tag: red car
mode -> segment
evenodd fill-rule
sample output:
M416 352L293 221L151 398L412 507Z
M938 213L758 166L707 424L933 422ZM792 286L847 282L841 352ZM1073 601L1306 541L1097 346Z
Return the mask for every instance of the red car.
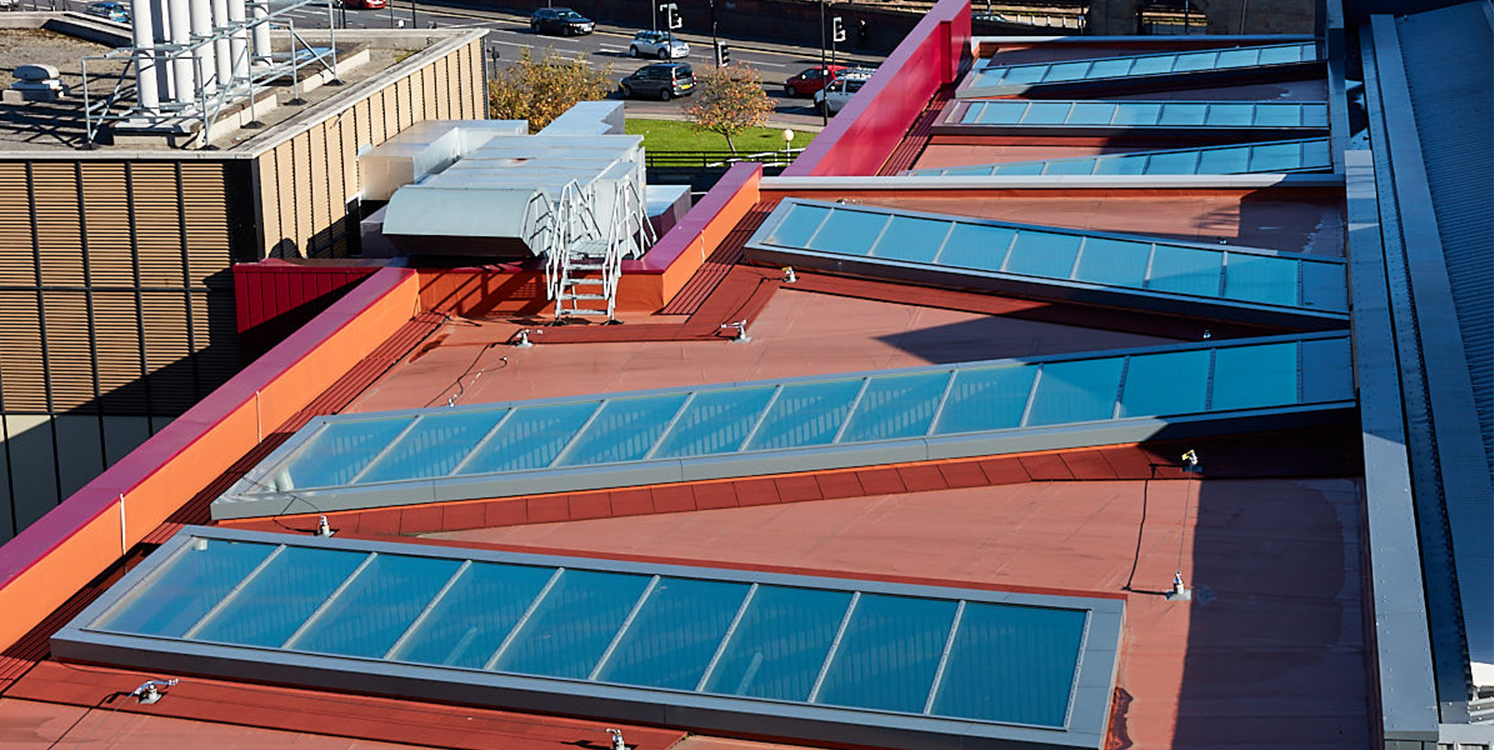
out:
M811 96L817 91L821 90L841 72L845 70L846 66L838 65L829 65L825 66L809 68L785 80L784 89L787 96Z
M381 9L386 7L386 0L343 0L344 7L348 9Z

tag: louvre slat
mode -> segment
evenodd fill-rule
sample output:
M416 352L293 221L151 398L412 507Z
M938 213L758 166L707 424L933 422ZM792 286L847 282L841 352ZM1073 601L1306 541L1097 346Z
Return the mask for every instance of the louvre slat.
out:
M106 414L144 414L146 410L146 396L143 382L140 343L140 328L137 314L135 293L127 291L95 292L94 299L96 337L99 360L100 385Z
M40 313L35 292L0 291L0 339L6 343L0 350L0 397L0 406L7 412L46 411L48 407L45 386L45 376L40 337L36 334L41 328Z
M53 409L60 411L72 410L88 406L92 409L96 397L93 381L93 354L90 340L87 293L48 291L43 296L46 332L45 353L49 370Z
M130 225L131 219L130 198L124 165L115 163L87 163L82 165L83 206L88 253L89 281L94 286L132 287L135 283L134 262L131 247Z
M32 228L29 203L20 197L28 195L27 177L25 165L18 163L0 163L0 196L7 196L6 200L0 200L0 285L31 285L36 283L32 251Z
M35 199L37 241L42 249L40 267L42 283L46 285L81 285L84 281L82 238L80 230L77 176L72 163L37 162L32 167L32 188Z

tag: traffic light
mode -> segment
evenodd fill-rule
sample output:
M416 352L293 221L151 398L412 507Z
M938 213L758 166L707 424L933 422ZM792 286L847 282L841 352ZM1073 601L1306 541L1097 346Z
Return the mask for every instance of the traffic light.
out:
M667 29L672 30L680 29L682 26L682 20L676 3L668 3L660 6L660 9L665 13Z
M730 61L729 49L726 42L718 41L715 44L715 58L717 67L725 67L729 65Z
M846 34L843 22L841 16L835 16L832 20L832 41L836 43L846 41Z

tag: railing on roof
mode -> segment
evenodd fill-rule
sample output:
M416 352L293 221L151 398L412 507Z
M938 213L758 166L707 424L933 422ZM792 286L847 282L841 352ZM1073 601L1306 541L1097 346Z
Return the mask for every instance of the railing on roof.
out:
M802 148L771 151L740 153L728 151L646 151L646 168L697 168L706 169L725 168L735 163L746 162L755 162L775 166L787 166L803 152Z

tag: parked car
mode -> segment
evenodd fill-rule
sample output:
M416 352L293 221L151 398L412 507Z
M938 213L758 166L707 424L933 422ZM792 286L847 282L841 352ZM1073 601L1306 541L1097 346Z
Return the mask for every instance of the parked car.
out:
M838 65L825 65L827 66L809 68L785 80L784 89L787 96L811 96L822 89L842 71L846 70L846 66Z
M543 8L535 11L530 20L530 25L533 32L538 34L548 33L566 36L590 34L594 31L595 25L593 21L568 8Z
M128 10L121 2L96 2L86 7L84 13L120 23L130 23L130 18Z
M837 113L863 86L869 79L869 74L862 72L847 72L831 82L823 89L814 94L814 104L827 114Z
M658 98L663 101L668 101L677 96L685 96L691 94L696 86L696 77L690 65L685 63L658 63L642 67L622 80L620 84L620 91L627 97L637 96L647 98Z
M639 31L630 43L629 51L632 57L648 56L663 59L688 57L689 52L689 45L685 42L672 36L670 32L648 31Z
M382 9L386 7L386 0L343 0L343 7L347 9Z

